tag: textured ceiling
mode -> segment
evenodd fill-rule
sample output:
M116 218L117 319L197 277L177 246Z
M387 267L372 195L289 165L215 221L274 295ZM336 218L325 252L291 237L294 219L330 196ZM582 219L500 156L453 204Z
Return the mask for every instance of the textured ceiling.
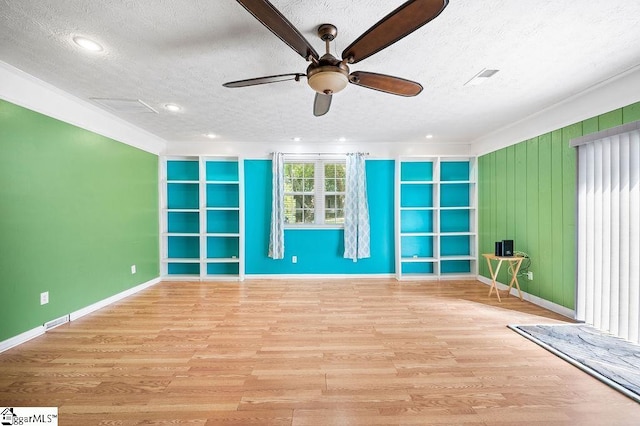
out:
M119 113L122 118L174 144L207 140L203 134L213 132L226 142L283 142L299 136L306 143L315 144L344 137L353 142L425 141L425 134L434 134L434 141L469 142L548 107L640 64L640 0L525 1L519 0L453 0L437 19L399 42L350 68L393 75L421 82L425 90L415 98L403 98L351 85L333 97L332 109L325 117L312 116L313 92L304 80L235 89L222 88L223 82L284 73L304 73L308 64L233 0L0 0L0 60L82 99L101 98L139 99L158 111ZM314 35L318 25L327 22L337 25L339 33L332 50L336 56L353 40L404 1L363 0L271 1L321 53L325 44ZM80 51L70 40L75 34L89 37L104 45L105 51L92 54ZM482 86L464 86L465 82L486 67L501 70ZM170 113L162 107L168 101L183 106L181 113Z

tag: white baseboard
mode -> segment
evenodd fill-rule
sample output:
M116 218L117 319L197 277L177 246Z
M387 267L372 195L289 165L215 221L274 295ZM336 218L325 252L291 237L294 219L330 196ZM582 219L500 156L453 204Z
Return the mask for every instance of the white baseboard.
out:
M1 342L0 343L0 353L7 350L12 348L32 339L42 335L45 333L45 329L44 325L27 331L15 336Z
M126 290L114 295L81 309L71 313L70 316L70 320L73 321L95 311L125 298L160 282L161 281L160 276L151 280Z
M158 277L112 296L69 314L69 319L73 321L99 309L136 293L160 282L162 280ZM0 353L44 334L46 329L44 325L42 325L0 342Z
M395 278L395 274L245 274L245 280L263 279L267 280L269 279L304 280L323 279L321 280L332 279L338 279L342 280L351 278L364 279L384 279Z
M543 308L575 320L575 311L541 298L522 291L523 299ZM492 282L489 278L479 275L477 277L478 281L490 286ZM509 287L503 283L497 282L497 287L501 290L507 290ZM510 294L519 298L518 292L516 288L511 288Z
M466 275L430 275L427 274L423 275L403 275L399 277L395 277L397 281L416 281L435 282L458 281L476 281L476 276Z
M165 275L161 277L161 281L166 282L205 282L216 281L220 282L235 281L243 281L245 277L240 277L236 275L231 275L227 276L223 275L211 276L189 275Z

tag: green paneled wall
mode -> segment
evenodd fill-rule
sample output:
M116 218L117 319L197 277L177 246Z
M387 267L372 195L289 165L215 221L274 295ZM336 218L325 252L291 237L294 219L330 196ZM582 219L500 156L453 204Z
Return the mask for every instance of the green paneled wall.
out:
M158 160L157 156L7 102L0 100L0 301L0 342L9 338L159 276L158 217ZM49 290L50 304L39 306L39 294ZM132 276L130 268L135 263L138 272Z
M570 309L574 309L575 289L575 280L576 154L575 149L569 147L569 141L574 138L638 120L640 119L640 102L609 112L482 156L478 160L479 253L493 253L495 241L513 238L516 250L528 253L532 260L530 269L534 274L534 280L519 279L521 290ZM490 277L484 258L479 269L481 276ZM509 283L506 268L500 273L499 280L503 283Z

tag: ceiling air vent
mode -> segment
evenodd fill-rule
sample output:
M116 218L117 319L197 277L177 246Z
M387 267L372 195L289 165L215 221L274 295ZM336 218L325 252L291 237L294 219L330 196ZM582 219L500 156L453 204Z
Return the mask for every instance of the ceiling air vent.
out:
M463 85L466 86L473 86L481 84L491 77L496 74L499 70L493 69L484 69L478 73Z
M150 106L141 100L137 99L98 98L89 98L94 102L103 107L113 112L133 114L136 113L153 113L158 114L158 112Z

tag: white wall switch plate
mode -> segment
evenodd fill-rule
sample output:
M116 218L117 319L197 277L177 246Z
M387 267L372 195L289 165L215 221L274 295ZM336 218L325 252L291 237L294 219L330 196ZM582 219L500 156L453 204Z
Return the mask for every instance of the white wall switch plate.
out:
M40 304L43 305L48 304L49 302L49 293L48 291L40 294Z

